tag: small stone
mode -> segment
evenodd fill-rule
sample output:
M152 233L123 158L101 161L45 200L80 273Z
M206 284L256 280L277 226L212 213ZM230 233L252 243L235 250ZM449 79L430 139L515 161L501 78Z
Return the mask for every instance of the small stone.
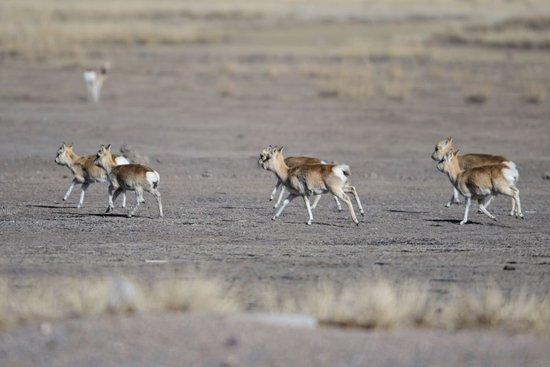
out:
M503 270L508 271L512 271L517 269L513 266L509 265L505 265L503 268Z
M202 173L202 177L207 178L208 178L212 176L210 172L209 171L205 171Z
M546 180L550 180L550 172L545 172L542 176L543 179Z

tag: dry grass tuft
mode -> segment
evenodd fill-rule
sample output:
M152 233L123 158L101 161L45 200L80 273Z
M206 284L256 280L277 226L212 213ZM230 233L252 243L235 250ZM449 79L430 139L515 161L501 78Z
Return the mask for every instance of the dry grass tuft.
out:
M220 96L225 97L237 97L239 93L238 88L236 84L228 80L223 80L216 85L216 90Z
M512 331L550 331L550 296L539 297L523 291L507 294L492 286L471 291L456 289L444 299L437 299L426 286L411 283L399 285L386 281L368 282L340 288L332 285L323 285L297 297L282 294L272 290L259 295L232 290L217 281L172 279L159 281L149 284L122 277L87 279L64 278L0 281L0 330L20 325L105 314L125 314L139 312L235 312L249 308L250 299L260 299L255 303L254 310L276 313L295 313L304 314L317 318L321 324L369 329L383 329L407 327L424 327L449 329L480 328L502 328Z
M465 102L471 104L485 104L489 99L491 92L491 85L488 83L483 83L471 82L473 83L462 84L462 91Z
M378 281L351 286L341 289L331 286L321 287L300 298L281 298L271 292L263 296L263 307L277 312L306 314L316 317L322 324L371 329L380 328L384 329L400 327L420 327L441 328L454 330L468 328L504 328L510 331L550 330L550 297L539 298L524 291L507 296L501 291L493 287L471 291L456 289L447 300L434 300L427 287L415 284L396 285L386 281Z
M371 67L367 65L363 67L359 67L343 63L336 66L328 67L324 67L308 65L306 69L302 69L302 73L310 78L319 79L318 96L325 98L334 98L364 100L369 99L374 93L374 85L372 71Z
M487 24L480 24L472 26L467 26L457 30L452 30L435 38L451 44L482 46L500 48L537 49L546 49L550 48L550 17L537 15L532 17L518 18L514 17L493 23Z
M4 280L0 281L0 329L13 327L18 325L71 318L105 314L124 314L138 312L174 310L183 311L201 311L224 312L237 310L238 306L218 282L206 280L183 280L175 279L159 282L150 286L122 277L83 280L68 278L59 278L44 280L31 280L15 283Z
M545 99L546 95L546 89L544 85L533 82L529 82L525 88L523 96L524 101L531 104L538 104L542 103Z

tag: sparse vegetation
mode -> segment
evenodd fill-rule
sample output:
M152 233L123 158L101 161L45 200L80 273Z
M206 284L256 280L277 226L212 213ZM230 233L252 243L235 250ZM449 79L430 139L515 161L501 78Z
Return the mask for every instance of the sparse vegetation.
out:
M458 289L443 300L436 300L427 287L416 284L396 285L385 280L347 286L342 289L329 285L321 286L299 297L284 296L273 290L252 297L260 300L255 307L261 311L279 313L299 313L314 316L321 324L369 329L380 328L421 327L452 329L497 327L515 331L550 331L550 296L540 297L521 291L507 295L494 287L479 288L473 291ZM0 327L5 329L24 324L103 314L124 314L138 312L188 311L193 312L228 312L243 311L249 300L215 280L192 280L170 279L147 284L122 277L88 280L66 278L46 279L26 281L0 281Z
M537 16L522 18L510 18L491 24L480 24L472 26L465 26L460 29L451 31L438 37L439 39L452 44L472 45L502 48L537 49L546 49L550 48L550 17L537 15Z

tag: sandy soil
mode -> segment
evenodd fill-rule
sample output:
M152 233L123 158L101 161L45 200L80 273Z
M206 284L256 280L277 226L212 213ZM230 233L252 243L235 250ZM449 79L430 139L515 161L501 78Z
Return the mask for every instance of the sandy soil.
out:
M453 286L473 286L491 279L503 289L525 287L540 295L549 291L550 238L549 183L541 175L550 169L550 104L528 105L499 87L486 105L467 105L459 93L441 80L427 77L412 98L400 103L379 98L363 101L320 98L310 80L292 69L301 61L260 54L246 59L195 46L182 50L142 50L114 55L112 75L105 85L103 103L87 105L79 68L4 61L0 74L0 275L5 277L67 275L72 276L123 273L147 279L172 272L217 277L237 287L254 290L270 286L296 293L323 280L343 284L377 277L428 282L434 293L443 293ZM100 143L129 144L150 159L150 165L159 171L166 218L158 220L154 198L148 197L135 218L125 218L126 209L118 208L114 215L106 215L106 185L94 185L88 192L84 208L76 210L79 188L67 202L60 201L70 182L69 171L53 162L61 141L74 142L77 153L95 154ZM322 199L312 226L305 225L307 211L297 200L276 223L270 220L273 210L267 199L275 181L273 175L257 167L257 154L267 144L284 144L289 155L305 154L350 164L353 180L367 211L359 227L354 226L346 212L338 213L329 197ZM505 155L518 164L521 176L519 186L526 219L522 221L508 216L509 199L498 197L490 207L499 220L494 222L472 210L470 224L458 226L464 207L443 208L451 192L448 179L437 171L429 156L437 139L452 134L463 152L491 152ZM216 90L218 66L237 59L245 65L272 61L287 62L291 72L273 79L257 74L232 77L237 93L225 98ZM400 346L407 334L365 334L352 332L344 345L371 357L369 339L385 349L387 339ZM443 350L427 353L417 364L437 365L456 340L463 340L472 348L481 348L466 335L452 335L441 341L437 333L427 333L426 339L443 344ZM342 331L310 332L312 342L298 359L315 366L314 353L344 335ZM476 71L489 72L494 69L512 74L517 64L505 60L471 65ZM241 365L254 365L254 346L263 343L248 337L250 345ZM478 354L484 365L502 365L493 350L491 355ZM70 322L62 327L87 334L89 325L80 330L78 322ZM376 365L397 365L387 354ZM536 365L540 355L533 354L522 365ZM61 361L51 360L53 365L71 365L71 355ZM3 336L2 350L10 349L11 336ZM411 344L403 353L413 354L421 344ZM144 351L143 360L155 360L154 351ZM503 348L515 339L504 341L488 338ZM335 351L326 362L338 360L341 350ZM191 342L194 338L192 330L181 332ZM167 264L150 264L145 260L167 260ZM283 347L271 344L273 354ZM24 332L13 340L26 340ZM524 358L519 349L514 358ZM362 365L349 359L349 365Z

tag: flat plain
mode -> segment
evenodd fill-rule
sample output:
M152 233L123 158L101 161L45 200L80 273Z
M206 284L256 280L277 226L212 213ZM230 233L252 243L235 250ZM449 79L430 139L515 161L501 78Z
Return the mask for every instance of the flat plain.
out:
M375 279L426 284L433 298L444 297L453 289L493 285L507 293L521 289L543 298L549 293L550 239L550 181L544 178L550 171L550 105L544 92L550 82L550 55L544 43L524 47L473 41L476 30L470 23L494 21L464 11L449 15L403 16L356 19L346 13L332 19L302 11L292 17L268 14L230 12L209 13L198 20L229 28L220 39L108 46L71 62L70 55L38 62L22 56L4 56L0 62L0 277L16 284L22 279L91 278L123 274L146 282L173 277L217 279L244 296L270 289L295 297L320 284L347 285ZM199 344L212 351L202 365L360 365L378 350L387 351L370 365L416 365L413 357L421 348L451 350L454 339L465 353L448 363L495 365L541 365L550 357L537 333L513 335L500 331L351 331L332 329L296 332L282 328L275 333L229 318L165 314L62 321L51 336L41 335L33 325L0 334L0 357L12 363L44 365L97 365L146 365L158 360L163 328L174 338L204 333ZM160 173L165 217L160 220L152 195L131 220L125 217L127 209L117 208L114 214L107 214L106 184L95 184L88 191L83 209L76 209L79 187L65 203L61 199L70 182L70 171L53 163L61 142L73 142L77 153L94 154L100 144L128 145ZM309 155L348 164L366 212L357 228L345 210L338 213L330 197L322 197L312 226L306 226L307 212L298 199L274 222L272 204L268 199L276 178L257 166L259 151L269 144L284 145L286 155ZM518 164L524 221L508 216L510 200L498 196L489 209L499 218L495 223L472 208L468 225L459 226L464 206L443 207L451 195L450 183L429 158L436 141L451 135L462 152L503 154ZM113 64L99 104L87 104L81 66L99 66L105 59ZM93 354L109 341L96 336L111 335L116 328L119 338L117 364ZM481 353L477 344L512 345L519 341L525 348L508 351L509 359ZM283 356L275 344L290 337L310 343L303 351ZM244 347L234 354L232 337L207 337L216 330L216 319L223 330L233 330ZM467 28L461 41L440 36L449 22ZM67 358L48 352L43 362L36 356L49 348L52 337ZM341 346L358 359L347 359L339 348L328 348L324 359L312 358L328 345ZM419 364L439 365L443 356L423 353ZM79 351L70 339L71 335L95 340ZM201 349L191 343L166 347L188 351ZM246 353L262 343L268 346L261 356ZM167 354L166 365L175 365L180 354ZM418 334L436 344L417 345ZM137 347L141 359L124 358ZM404 347L401 359L388 352ZM364 343L373 343L372 351L362 350ZM30 341L38 341L32 349L22 347ZM180 330L169 325L180 322Z

